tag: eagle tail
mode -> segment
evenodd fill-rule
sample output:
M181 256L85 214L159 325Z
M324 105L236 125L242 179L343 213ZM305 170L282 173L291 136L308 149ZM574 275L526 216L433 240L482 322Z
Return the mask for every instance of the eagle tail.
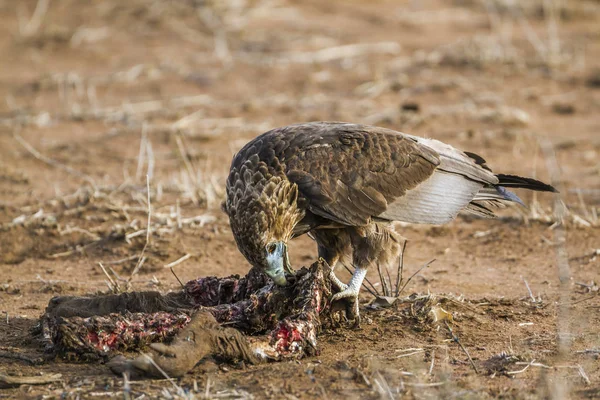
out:
M557 193L558 191L552 186L532 178L520 177L521 176L502 174L496 174L499 181L498 185L503 187L522 188L537 191L552 192Z
M490 185L481 189L467 207L467 211L480 216L491 218L495 217L493 209L504 208L509 203L515 203L520 205L526 207L523 201L514 193L506 188L523 188L537 191L554 192L558 192L554 187L537 180L513 175L498 174L499 183L495 185Z

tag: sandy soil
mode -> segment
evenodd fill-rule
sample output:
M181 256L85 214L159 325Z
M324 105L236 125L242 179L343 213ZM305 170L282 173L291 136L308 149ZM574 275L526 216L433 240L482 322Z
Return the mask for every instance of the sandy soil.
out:
M122 397L124 380L111 374L105 365L52 360L31 366L44 352L29 331L53 295L107 292L99 261L112 268L124 288L131 275L130 289L176 290L179 284L165 265L189 254L190 258L174 268L181 281L205 275L245 274L249 266L236 249L226 217L219 209L231 157L246 141L270 128L308 120L339 120L379 125L441 140L484 156L493 170L537 177L558 185L561 195L520 193L530 210L507 209L497 221L461 217L444 227L397 226L409 240L404 271L409 276L425 261L437 259L410 282L403 295L433 293L453 315L452 329L472 358L478 373L445 327L409 318L401 310L362 311L366 320L358 330L339 328L320 335L321 356L293 362L248 366L203 362L177 384L196 397L313 398L439 398L597 398L600 394L598 269L600 261L600 135L600 4L596 1L524 1L513 7L503 0L334 2L306 1L81 1L44 2L0 0L0 333L0 374L18 375L63 374L60 383L0 390L0 397ZM131 383L132 397L177 394L169 380ZM292 243L292 264L309 265L316 255L315 245L306 236ZM146 240L147 210L146 174L150 177L153 213L152 237L140 270L131 276ZM368 278L379 281L373 270Z

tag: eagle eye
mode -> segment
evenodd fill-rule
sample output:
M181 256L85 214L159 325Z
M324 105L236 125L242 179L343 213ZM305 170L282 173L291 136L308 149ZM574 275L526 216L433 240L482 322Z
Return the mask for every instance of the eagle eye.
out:
M267 245L267 250L269 254L273 254L276 251L277 247L276 243L271 243Z

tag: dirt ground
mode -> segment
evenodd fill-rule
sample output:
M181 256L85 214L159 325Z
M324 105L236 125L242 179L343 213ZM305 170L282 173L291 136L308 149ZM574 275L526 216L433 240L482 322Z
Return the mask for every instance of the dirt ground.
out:
M17 375L63 374L60 382L38 386L26 385L0 391L0 398L166 397L183 395L173 383L197 398L598 398L600 394L600 302L597 283L600 260L600 5L599 1L509 0L343 1L333 2L285 0L167 1L0 0L0 374ZM99 262L112 269L119 285L135 290L178 290L178 282L165 265L190 255L173 269L182 281L205 275L245 274L249 266L237 249L220 203L231 157L246 141L273 127L311 120L335 120L378 125L438 139L483 156L495 171L533 176L557 185L561 195L519 193L530 208L504 210L500 219L485 220L464 216L443 227L399 225L398 230L409 239L404 265L407 277L426 261L437 259L410 282L402 295L432 293L454 317L451 327L477 367L477 372L445 326L409 318L401 310L370 311L364 307L361 328L327 330L319 336L320 356L298 361L249 366L203 362L183 379L125 383L101 363L85 364L56 360L32 364L44 351L29 332L52 296L108 292ZM316 258L316 246L305 236L291 244L292 265L308 265ZM147 174L151 189L151 238L140 269L133 274L147 237ZM370 271L369 280L378 282L377 273ZM373 298L364 293L364 305Z

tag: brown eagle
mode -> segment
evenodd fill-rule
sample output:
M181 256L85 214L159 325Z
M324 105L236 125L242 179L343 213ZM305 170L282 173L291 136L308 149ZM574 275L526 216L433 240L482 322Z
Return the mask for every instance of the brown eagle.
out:
M224 208L230 219L230 225L239 249L252 265L263 271L278 285L287 285L286 275L293 275L288 256L287 244L290 239L307 233L317 241L319 255L333 268L341 257L350 255L355 271L347 286L332 274L331 279L339 291L332 297L332 301L344 298L354 301L355 312L358 317L358 293L369 266L379 262L383 264L396 262L400 251L400 236L393 230L392 221L432 224L444 224L454 219L461 210L487 217L494 217L493 209L510 202L524 204L507 187L556 192L552 186L530 178L492 173L482 158L474 154L460 151L437 140L418 137L383 128L339 122L310 122L273 129L248 142L234 157L227 182Z

